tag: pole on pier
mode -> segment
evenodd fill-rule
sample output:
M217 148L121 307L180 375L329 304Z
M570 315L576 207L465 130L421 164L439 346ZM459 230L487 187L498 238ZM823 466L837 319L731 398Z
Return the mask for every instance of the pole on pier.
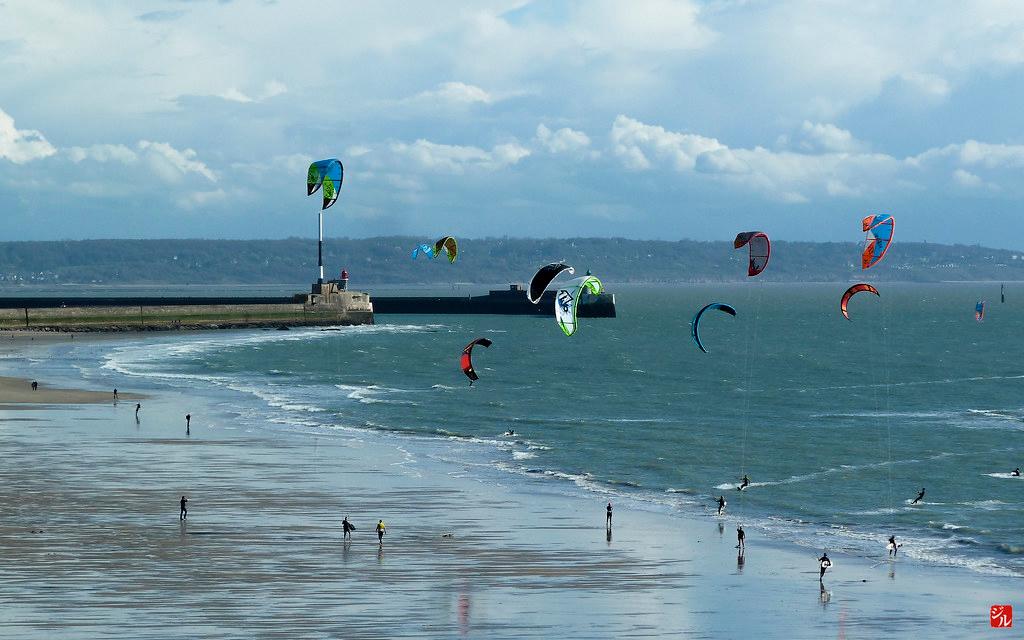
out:
M318 259L319 273L318 284L322 285L324 281L324 271L322 254L323 238L323 212L321 208L318 215L319 219L319 231L318 254Z

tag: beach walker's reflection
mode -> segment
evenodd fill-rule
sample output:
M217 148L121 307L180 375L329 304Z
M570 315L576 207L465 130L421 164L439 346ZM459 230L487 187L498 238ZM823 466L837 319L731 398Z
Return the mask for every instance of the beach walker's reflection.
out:
M737 573L742 574L745 563L745 549L740 549L737 554Z
M824 582L819 582L820 588L819 600L823 606L829 604L831 597L831 592L827 591L823 583Z

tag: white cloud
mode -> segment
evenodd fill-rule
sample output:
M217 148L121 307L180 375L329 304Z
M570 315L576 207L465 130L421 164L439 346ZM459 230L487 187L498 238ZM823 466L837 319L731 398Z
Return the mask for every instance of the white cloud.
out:
M72 147L66 150L67 156L76 164L89 160L103 163L112 162L119 162L123 164L132 164L138 161L138 156L132 149L120 144L96 144L88 147Z
M903 85L921 97L937 101L944 99L949 96L952 90L950 82L946 79L942 77L931 73L910 72L900 74L899 78Z
M651 158L669 160L677 170L694 170L698 156L706 152L727 148L715 139L698 135L673 132L667 130L660 126L646 124L620 114L614 121L610 135L614 153L622 159L627 167L633 169L645 169L651 167Z
M530 150L515 142L500 144L488 151L478 147L441 144L420 139L411 144L401 143L393 143L389 149L397 156L411 160L422 169L460 174L470 169L494 170L518 163L522 159L530 155Z
M802 139L800 145L803 149L807 150L833 152L856 152L862 150L867 146L856 140L849 131L828 123L814 123L804 120L800 131Z
M251 95L245 93L235 87L232 87L216 95L224 100L242 103L251 103L260 102L287 92L287 86L276 80L272 80L265 83L261 90Z
M578 20L578 37L588 45L615 52L663 52L695 50L708 46L717 38L716 33L700 21L700 4L686 0L634 0L630 2L622 2L615 0L592 0L581 5L579 14L574 17Z
M138 148L143 151L152 169L163 179L168 182L178 182L181 178L190 173L198 174L211 182L217 182L215 174L206 164L196 159L197 153L191 149L179 150L166 143L142 140L138 144Z
M832 125L815 125L805 121L802 131L804 139L814 142L807 147L818 147L815 152L774 151L761 147L731 149L716 139L696 134L674 132L621 115L612 123L611 138L613 150L627 168L638 170L652 169L661 164L682 173L695 173L760 192L773 199L791 203L807 202L811 193L832 196L849 196L862 195L887 185L899 170L900 162L891 156L854 151L860 146L850 133Z
M219 188L214 190L200 191L189 192L177 198L177 202L180 207L186 209L198 209L210 204L223 201L227 196L226 192Z
M952 175L953 178L956 183L962 186L970 188L979 187L983 185L984 181L978 176L962 169L955 169Z
M592 140L583 132L568 128L563 128L553 131L542 123L538 125L536 132L537 141L551 153L567 153L580 151L590 146Z
M1024 168L1024 145L984 143L972 139L958 144L951 144L927 150L908 159L908 163L918 167L924 167L941 162L953 165L975 167L987 169L1015 169Z
M492 104L495 100L494 96L477 86L460 82L443 82L434 89L422 92L413 97L413 101L450 103L451 104Z
M961 187L985 187L994 192L1020 183L1019 171L1024 168L1024 145L986 143L973 140L932 148L913 156L898 158L888 154L871 152L848 131L829 124L815 124L805 121L801 128L799 149L774 151L758 146L751 148L731 148L714 139L699 135L675 132L621 115L612 124L611 137L614 152L625 167L635 170L669 168L681 173L703 174L709 178L755 191L782 202L805 202L814 197L857 197L911 188L942 189L952 176L953 183Z
M50 156L56 153L56 149L48 142L41 132L34 130L16 128L14 119L0 108L0 159L6 159L16 164L21 164Z

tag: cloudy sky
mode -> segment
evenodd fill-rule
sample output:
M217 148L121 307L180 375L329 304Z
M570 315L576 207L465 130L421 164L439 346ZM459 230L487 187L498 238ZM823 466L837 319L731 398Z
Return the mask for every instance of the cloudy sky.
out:
M897 216L897 238L1024 248L1024 3L1015 1L919 2L744 0L381 2L229 2L0 0L0 213L5 239L144 237L268 238L315 235L317 199L305 197L305 171L310 160L336 156L347 168L340 201L327 214L328 235L594 236L725 239L744 229L763 229L779 239L857 240L859 217L879 211Z

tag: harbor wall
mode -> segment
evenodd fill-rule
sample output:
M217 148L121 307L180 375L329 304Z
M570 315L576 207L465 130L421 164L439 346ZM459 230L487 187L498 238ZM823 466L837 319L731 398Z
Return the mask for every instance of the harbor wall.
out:
M81 306L0 308L0 329L9 329L52 331L120 331L315 326L373 324L373 307L366 293L351 292L327 302L313 303L308 299L304 302L257 304L124 305L111 298L106 306Z

